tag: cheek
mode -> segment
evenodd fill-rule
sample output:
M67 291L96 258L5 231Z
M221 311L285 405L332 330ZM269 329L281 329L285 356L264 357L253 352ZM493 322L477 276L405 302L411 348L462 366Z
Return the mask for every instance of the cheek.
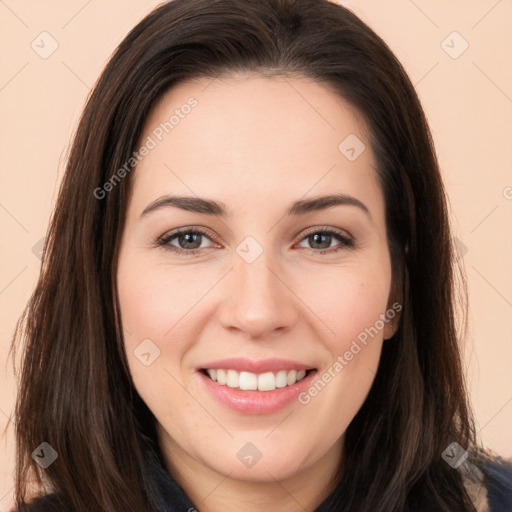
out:
M390 271L385 265L379 264L374 266L343 268L330 278L321 280L321 286L310 287L308 294L308 303L322 321L325 328L324 340L333 354L341 354L350 348L351 342L356 339L365 342L365 332L368 338L382 338L383 323L380 319L386 311L389 297L390 285Z
M150 264L141 256L134 254L129 254L120 259L118 275L118 289L121 314L125 331L125 339L127 344L140 343L141 339L148 338L153 340L162 346L163 340L172 340L174 349L179 353L181 336L176 335L187 322L187 316L191 310L197 308L202 297L213 284L206 281L190 268L182 267L172 270L159 263Z
M142 398L154 412L153 405L162 403L162 389L170 393L175 383L171 376L176 373L175 368L181 361L186 350L186 340L176 333L181 326L180 321L186 314L186 308L194 299L193 288L171 278L179 273L165 272L158 263L153 265L143 256L134 251L121 252L117 276L117 283L120 312L123 326L124 342L127 359L134 385ZM174 340L172 350L168 350L165 340Z
M133 382L140 396L157 417L161 417L165 411L170 409L168 402L172 395L173 407L178 407L186 413L186 409L191 406L176 379L181 381L180 367L191 345L198 339L199 324L191 319L200 307L200 299L207 291L207 285L189 270L182 267L172 270L157 262L150 262L148 257L133 251L121 252L117 276L117 284L121 317L123 322L125 349Z
M315 424L319 426L316 435L325 437L324 442L328 444L335 441L346 429L362 405L372 385L377 369L383 341L383 324L382 315L386 317L391 278L386 259L382 259L374 265L339 269L335 279L325 280L326 284L321 291L315 287L316 293L310 295L314 307L327 327L322 337L323 343L328 350L329 358L308 390L298 399L316 420ZM324 428L328 424L334 427L327 434Z
M322 289L316 287L316 293L310 295L312 307L318 314L326 327L322 336L323 345L327 349L328 357L313 384L300 401L308 407L321 422L338 425L333 435L340 434L348 425L363 403L374 379L378 366L383 340L383 333L389 296L391 276L385 261L381 260L377 265L366 265L357 269L355 267L340 269L335 279L325 280L326 284Z

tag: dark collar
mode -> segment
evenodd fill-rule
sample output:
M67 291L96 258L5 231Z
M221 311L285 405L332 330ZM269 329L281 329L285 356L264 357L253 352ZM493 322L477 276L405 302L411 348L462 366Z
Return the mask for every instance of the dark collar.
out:
M159 512L197 512L196 508L179 484L170 476L166 469L160 452L147 449L146 454L147 466L150 479L152 499Z
M198 510L175 480L167 473L160 451L147 450L146 454L154 504L159 512L198 512ZM488 493L488 511L493 512L512 512L512 460L497 458L498 459L487 463L484 467L485 483ZM334 491L314 512L328 512L333 509L332 504L336 491Z
M147 466L151 488L151 497L154 505L159 512L198 512L197 508L188 497L182 487L171 477L167 471L160 451L147 450L146 453ZM330 495L314 512L330 512L329 502L333 495Z

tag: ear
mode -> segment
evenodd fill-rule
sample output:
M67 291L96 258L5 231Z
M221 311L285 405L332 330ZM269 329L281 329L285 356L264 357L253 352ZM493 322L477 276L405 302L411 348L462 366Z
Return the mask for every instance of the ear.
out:
M403 308L402 304L396 300L390 305L386 311L386 317L390 319L385 325L383 333L384 340L388 340L392 338L395 334L398 329L400 323L401 313L400 313Z

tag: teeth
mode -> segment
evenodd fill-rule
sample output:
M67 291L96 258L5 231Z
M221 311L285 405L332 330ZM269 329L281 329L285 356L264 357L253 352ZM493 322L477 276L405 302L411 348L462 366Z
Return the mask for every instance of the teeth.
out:
M287 386L287 372L284 370L280 370L282 371L277 372L276 376L275 383L276 388L281 388Z
M249 390L270 391L292 385L304 378L306 374L305 370L298 371L294 370L289 371L281 370L276 373L268 372L260 374L256 374L244 371L240 372L232 369L208 369L207 372L211 379L222 385L226 385L232 388L238 388L242 390Z
M226 371L222 369L218 369L217 372L217 381L219 384L226 385L227 382L227 378Z
M239 385L240 378L239 373L235 371L230 369L231 370L227 370L227 379L226 383L228 387L237 388Z
M239 375L240 375L239 380L239 386L241 390L257 390L257 375L249 372L242 371Z
M287 384L290 385L294 383L297 379L297 373L295 370L291 370L287 375Z
M270 391L276 389L276 378L273 372L269 372L258 375L258 391Z

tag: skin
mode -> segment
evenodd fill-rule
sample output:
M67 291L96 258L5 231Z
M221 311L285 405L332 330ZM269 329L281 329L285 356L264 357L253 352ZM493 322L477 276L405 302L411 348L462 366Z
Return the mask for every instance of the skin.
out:
M199 102L139 163L131 178L133 182L119 255L117 283L128 360L135 387L155 416L166 467L201 511L258 510L296 511L298 506L311 511L332 491L333 476L343 460L344 432L366 398L374 378L383 341L392 336L397 326L396 318L386 324L306 406L297 401L273 414L251 415L238 413L213 400L195 369L206 361L238 356L255 359L280 358L299 360L325 373L363 330L373 325L393 305L391 264L386 236L385 204L364 124L352 107L324 85L306 78L266 78L258 76L234 75L186 82L174 87L157 102L147 119L140 144L192 96ZM164 194L197 196L223 202L230 216L223 219L167 206L140 217L146 206ZM349 194L365 204L370 214L355 206L343 205L294 217L285 215L293 201L335 193ZM199 237L195 246L176 237L169 244L184 250L197 247L195 256L175 254L156 244L159 237L179 228L204 228L216 238ZM306 229L329 227L355 239L355 247L345 247L335 236L316 246ZM356 134L367 149L352 163L337 148L348 134ZM133 353L143 339L150 339L160 349L160 356L146 367ZM252 236L264 251L253 263L247 263L235 250L247 236ZM255 465L246 468L236 454L249 441L263 454ZM325 246L338 251L320 255Z

